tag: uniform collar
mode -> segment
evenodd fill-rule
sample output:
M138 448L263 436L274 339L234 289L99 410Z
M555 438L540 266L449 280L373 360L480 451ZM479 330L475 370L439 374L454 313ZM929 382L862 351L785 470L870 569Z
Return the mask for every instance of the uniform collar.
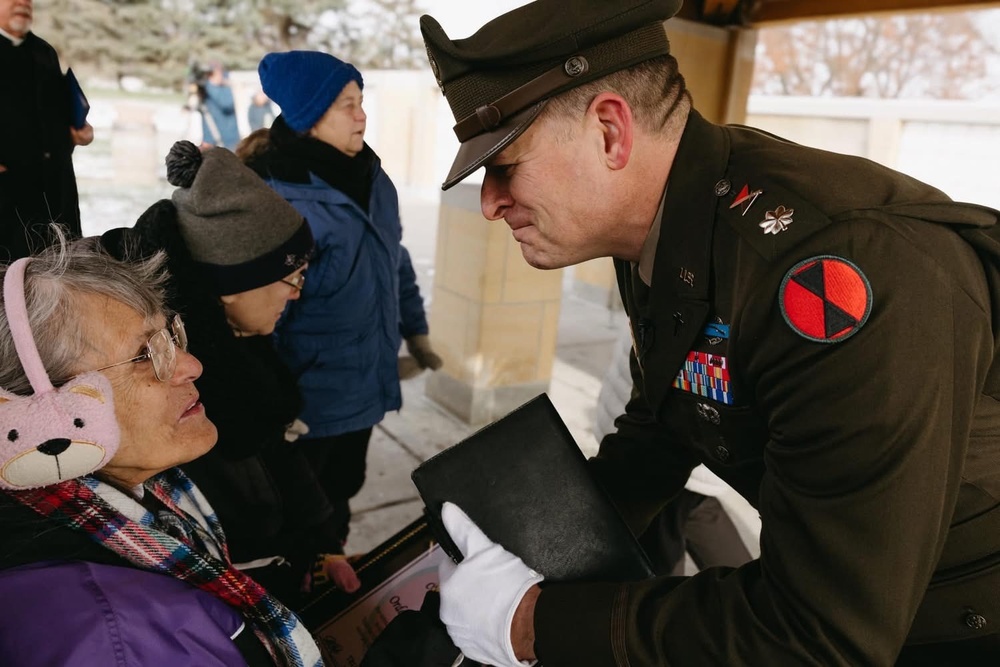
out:
M624 282L623 296L630 305L629 314L640 368L658 369L652 373L643 372L644 388L651 407L656 411L668 395L673 377L702 329L711 309L710 298L713 234L719 197L717 186L723 178L729 158L729 142L726 130L707 121L692 109L670 170L669 185L665 194L651 286L647 290L636 270L626 272L624 264L620 265L619 279Z
M660 204L656 213L649 231L640 252L640 256L638 266L638 273L640 278L647 287L651 285L653 271L655 264L655 256L662 225L662 218L664 209L665 189L660 201Z
M712 243L716 209L719 196L717 187L726 173L730 147L727 135L724 129L707 121L696 111L692 109L670 170L670 184L666 191L663 203L662 227L655 255L655 269L652 273L653 299L661 291L675 294L684 299L708 301L710 285Z

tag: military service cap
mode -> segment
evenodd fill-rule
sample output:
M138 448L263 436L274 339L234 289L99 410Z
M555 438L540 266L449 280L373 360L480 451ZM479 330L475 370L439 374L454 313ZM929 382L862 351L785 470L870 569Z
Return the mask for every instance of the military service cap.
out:
M458 123L453 128L462 145L442 188L454 186L514 141L538 116L549 98L572 88L658 56L670 53L663 22L678 12L683 0L537 0L500 16L484 25L471 37L452 41L434 18L425 15L419 21L432 69Z

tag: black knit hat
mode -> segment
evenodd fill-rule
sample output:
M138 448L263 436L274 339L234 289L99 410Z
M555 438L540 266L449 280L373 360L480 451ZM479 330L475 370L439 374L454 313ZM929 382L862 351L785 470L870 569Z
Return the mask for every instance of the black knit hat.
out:
M467 39L451 40L433 17L423 15L420 24L432 69L457 121L454 130L462 146L442 187L447 190L477 169L520 136L540 113L549 97L625 68L670 53L663 22L678 12L683 0L537 0L493 19Z
M303 216L233 154L224 148L211 148L203 153L191 142L179 141L174 144L166 159L168 181L179 188L172 195L181 235L194 262L203 270L207 289L220 296L247 291L278 281L307 262L313 250L313 236Z

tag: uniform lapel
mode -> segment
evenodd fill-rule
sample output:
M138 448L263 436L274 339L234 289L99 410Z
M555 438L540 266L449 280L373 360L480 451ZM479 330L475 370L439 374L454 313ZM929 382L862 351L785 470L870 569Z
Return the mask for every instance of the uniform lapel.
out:
M636 299L638 313L631 315L634 335L641 329L643 341L636 336L646 394L653 410L657 411L670 390L671 384L707 320L710 310L712 242L718 196L716 187L725 172L729 149L727 138L722 129L709 123L693 110L674 161L666 191L662 224L648 300ZM632 282L633 297L641 297L645 287L636 274Z

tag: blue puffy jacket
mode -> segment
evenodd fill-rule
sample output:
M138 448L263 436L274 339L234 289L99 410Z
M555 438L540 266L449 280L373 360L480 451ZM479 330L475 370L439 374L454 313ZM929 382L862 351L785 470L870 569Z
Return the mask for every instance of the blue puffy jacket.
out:
M402 245L397 191L389 178L376 161L368 214L348 197L311 173L309 183L284 181L264 174L265 180L308 220L316 243L316 252L310 263L301 300L291 302L275 333L277 350L298 378L305 404L301 418L310 428L309 437L327 437L371 427L381 421L386 412L402 407L397 362L401 338L429 332L423 305L408 252Z

